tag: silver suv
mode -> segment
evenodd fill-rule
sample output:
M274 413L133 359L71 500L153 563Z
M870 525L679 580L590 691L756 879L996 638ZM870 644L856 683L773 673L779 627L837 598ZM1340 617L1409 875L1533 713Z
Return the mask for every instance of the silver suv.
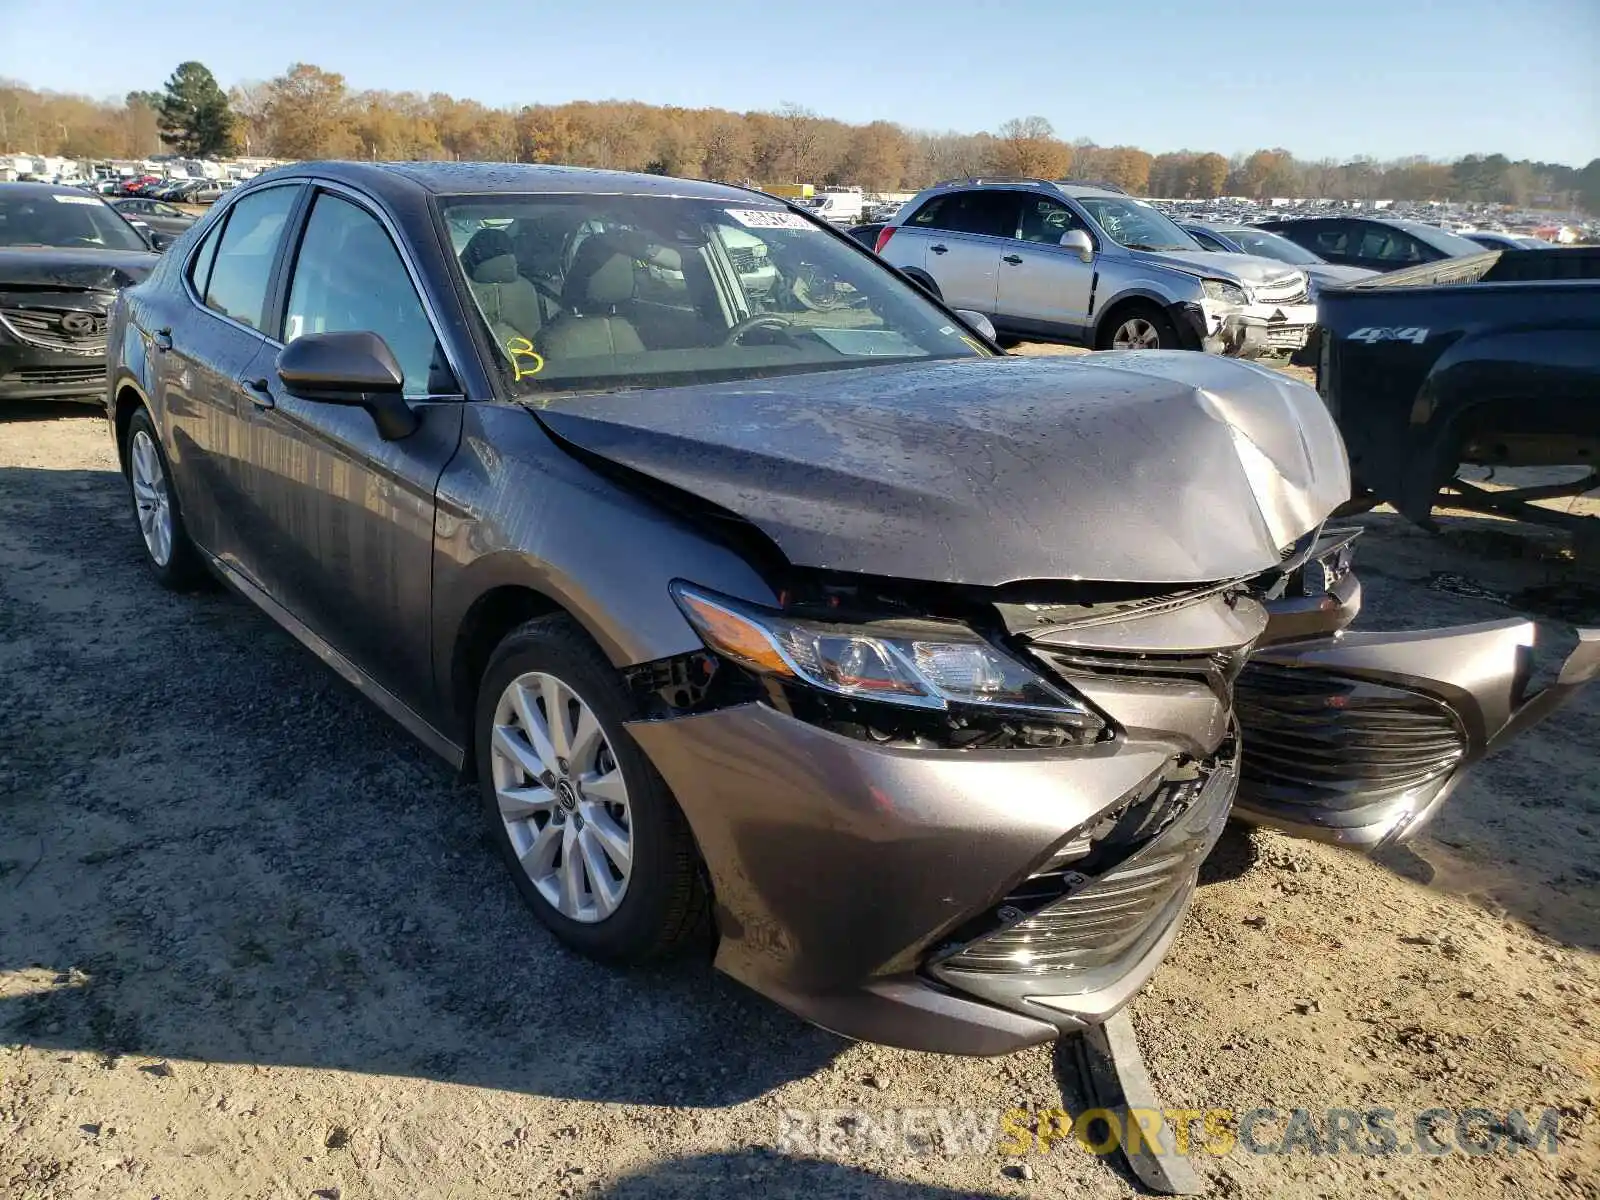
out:
M989 315L1001 338L1072 342L1102 349L1187 348L1246 357L1300 350L1317 318L1303 272L1271 259L1207 251L1150 203L1107 186L1048 181L969 179L945 182L920 193L901 208L877 236L876 253L952 306Z

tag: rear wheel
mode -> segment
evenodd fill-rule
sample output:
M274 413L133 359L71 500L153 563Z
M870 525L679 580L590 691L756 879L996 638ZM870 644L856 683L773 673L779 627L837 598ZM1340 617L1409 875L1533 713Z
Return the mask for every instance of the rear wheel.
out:
M512 872L516 886L542 922L571 947L599 960L627 964L672 954L697 940L709 926L708 899L691 833L665 783L625 730L633 706L613 667L571 617L558 615L527 622L501 642L482 680L477 706L476 753L481 797L492 836Z
M174 590L188 590L205 580L206 574L199 555L188 536L172 482L170 467L149 412L141 408L129 421L123 450L133 514L145 551L145 561L160 584Z
M1107 324L1101 336L1101 349L1133 350L1138 349L1181 349L1176 331L1164 313L1153 305L1141 304L1130 306L1117 313Z

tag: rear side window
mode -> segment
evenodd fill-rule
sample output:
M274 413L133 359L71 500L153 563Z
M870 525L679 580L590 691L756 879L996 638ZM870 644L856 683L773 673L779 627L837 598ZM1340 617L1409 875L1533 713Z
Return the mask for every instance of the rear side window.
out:
M909 226L1001 237L1016 237L1022 198L1017 193L998 191L951 192L932 199L908 222Z
M299 190L294 187L275 187L243 198L230 210L204 293L206 306L252 328L261 328L268 285L287 219Z

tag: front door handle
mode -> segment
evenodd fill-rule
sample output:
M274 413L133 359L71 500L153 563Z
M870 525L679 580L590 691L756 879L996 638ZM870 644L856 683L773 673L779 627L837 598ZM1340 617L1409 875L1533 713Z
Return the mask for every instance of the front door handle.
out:
M944 254L948 252L948 247L942 244L936 244L930 247L931 252L937 254Z
M1023 262L1023 258L1019 255L1015 254L1010 254L1002 257L1002 261L1012 265L1019 265Z
M250 380L243 380L243 385L252 403L256 408L264 410L275 408L275 403L271 394L269 381L264 378Z
M154 333L152 339L154 345L157 350L163 352L172 349L173 344L170 327L158 329Z

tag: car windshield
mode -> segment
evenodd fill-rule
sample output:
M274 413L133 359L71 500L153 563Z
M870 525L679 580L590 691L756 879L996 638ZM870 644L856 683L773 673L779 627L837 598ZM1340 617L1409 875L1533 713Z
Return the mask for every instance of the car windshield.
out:
M1245 253L1270 258L1293 265L1316 265L1325 262L1319 256L1279 235L1261 229L1239 228L1220 231L1229 239L1240 246Z
M1484 248L1466 238L1426 223L1415 221L1394 221L1394 225L1448 256L1453 257L1481 253Z
M1112 240L1130 249L1194 251L1203 248L1177 225L1149 203L1141 200L1119 197L1079 196L1077 202Z
M506 390L517 398L555 392L673 385L920 360L983 356L990 351L890 269L798 213L757 200L720 200L614 195L482 195L445 198L440 206L470 294L499 356Z
M0 185L0 246L92 247L125 250L143 250L147 248L132 227L99 198L84 192L62 193L29 190L10 194Z

